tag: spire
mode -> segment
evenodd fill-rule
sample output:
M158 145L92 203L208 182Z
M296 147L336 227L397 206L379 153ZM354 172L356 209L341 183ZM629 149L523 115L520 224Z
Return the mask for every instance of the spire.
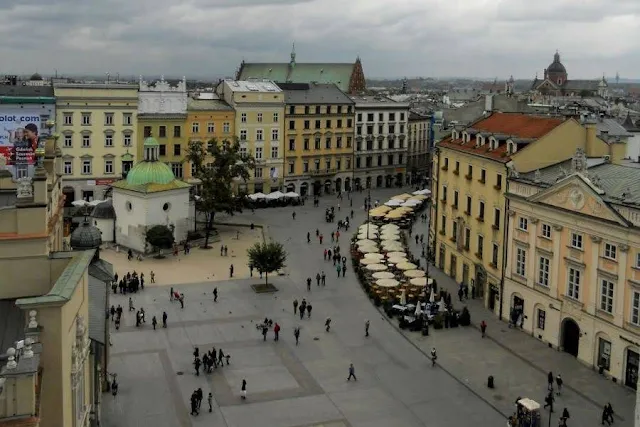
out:
M556 52L554 55L554 62L560 62L560 57L559 52L557 49Z

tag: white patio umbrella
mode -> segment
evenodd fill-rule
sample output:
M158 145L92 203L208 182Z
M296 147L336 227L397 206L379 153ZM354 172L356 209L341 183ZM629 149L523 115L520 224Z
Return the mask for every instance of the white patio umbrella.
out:
M410 199L406 201L400 206L405 207L414 207L419 205L422 203L419 201Z
M386 271L382 271L374 273L373 272L372 277L375 279L392 279L395 277L393 273Z
M365 265L378 264L381 262L377 259L369 258L364 258L360 259L360 264Z
M395 287L399 285L399 282L394 279L390 278L388 279L378 279L376 282L377 285L381 287L392 288L390 287Z
M435 292L433 292L433 289L430 293L429 303L430 301L430 303L434 303L435 301Z
M406 200L412 197L410 196L412 195L405 193L398 195L392 197L392 199L405 200Z
M383 271L387 270L387 266L382 264L372 264L366 266L366 269L372 271Z
M359 231L366 231L367 229L372 230L378 230L378 225L371 223L368 224L366 223L363 224L358 227Z
M260 192L247 196L253 200L255 200L262 199L267 197L266 195Z
M368 253L364 255L364 258L372 259L383 260L385 256L379 253Z
M416 306L416 308L414 314L417 317L419 317L422 313L421 303L417 303Z
M414 200L422 202L428 199L428 197L424 195L414 195L410 200Z
M383 250L390 252L393 251L400 251L404 249L402 245L398 242L394 243L396 244L388 244L383 246Z
M301 196L298 193L294 192L288 192L284 194L286 195L285 196L289 198L296 198Z
M401 206L403 203L401 200L397 199L391 199L385 203L386 206L393 207Z
M379 236L381 240L386 241L398 241L400 240L400 236L397 234L384 233Z
M397 251L399 252L388 252L387 255L388 258L395 257L406 257L406 253L402 251Z
M421 189L423 190L418 190L413 192L412 194L415 195L427 195L427 196L431 194L431 191L427 189Z
M422 270L406 270L408 271L404 271L404 273L405 277L414 278L422 278L426 276L425 272Z
M400 245L401 247L401 243L399 241L393 240L385 240L383 239L380 244L383 246L388 245Z
M104 200L94 200L90 202L89 201L88 205L96 207L94 206L96 206L106 201Z
M373 245L377 245L377 243L375 241L367 239L361 239L356 242L357 245L360 246Z
M415 286L426 286L427 282L427 278L425 277L414 277L416 278L411 278L409 281L409 283Z
M363 247L359 247L358 250L361 253L365 253L363 254L370 253L379 253L380 250L376 247L372 246L365 246Z
M372 239L376 239L378 238L378 234L374 232L368 232L370 233L362 232L358 234L357 239L360 240Z
M388 262L394 264L399 264L406 263L408 262L407 258L403 257L390 257L389 259L388 257Z
M386 230L393 231L399 231L400 229L400 227L395 224L385 224L380 227L381 231L388 231Z
M266 196L267 198L272 200L279 199L285 197L285 194L279 191L276 191L271 193Z
M396 267L401 270L412 270L417 269L417 265L408 262L406 263L402 263L397 265Z

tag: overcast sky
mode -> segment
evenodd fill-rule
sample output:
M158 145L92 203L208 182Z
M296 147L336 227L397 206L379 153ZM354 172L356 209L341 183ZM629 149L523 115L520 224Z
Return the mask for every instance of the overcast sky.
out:
M366 77L423 76L427 77L470 76L485 78L532 78L552 61L554 52L559 49L570 78L599 78L603 73L612 78L618 70L621 77L640 77L640 0L179 0L0 0L0 74L39 72L49 76L56 69L62 74L105 73L128 75L146 74L199 77L231 76L243 58L248 62L288 62L292 41L296 42L297 62L347 62L361 56Z

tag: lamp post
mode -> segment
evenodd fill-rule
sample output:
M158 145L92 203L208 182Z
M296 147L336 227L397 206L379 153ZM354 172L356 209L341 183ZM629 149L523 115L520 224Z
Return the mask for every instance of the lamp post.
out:
M194 233L197 233L197 202L201 200L201 197L197 195L195 195L193 196L194 202Z

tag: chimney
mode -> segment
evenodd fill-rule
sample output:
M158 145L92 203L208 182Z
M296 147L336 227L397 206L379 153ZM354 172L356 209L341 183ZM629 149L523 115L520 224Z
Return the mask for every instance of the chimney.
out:
M586 137L584 149L588 158L594 156L596 145L597 138L596 135L597 132L595 120L589 118L585 120L584 125L586 129Z

